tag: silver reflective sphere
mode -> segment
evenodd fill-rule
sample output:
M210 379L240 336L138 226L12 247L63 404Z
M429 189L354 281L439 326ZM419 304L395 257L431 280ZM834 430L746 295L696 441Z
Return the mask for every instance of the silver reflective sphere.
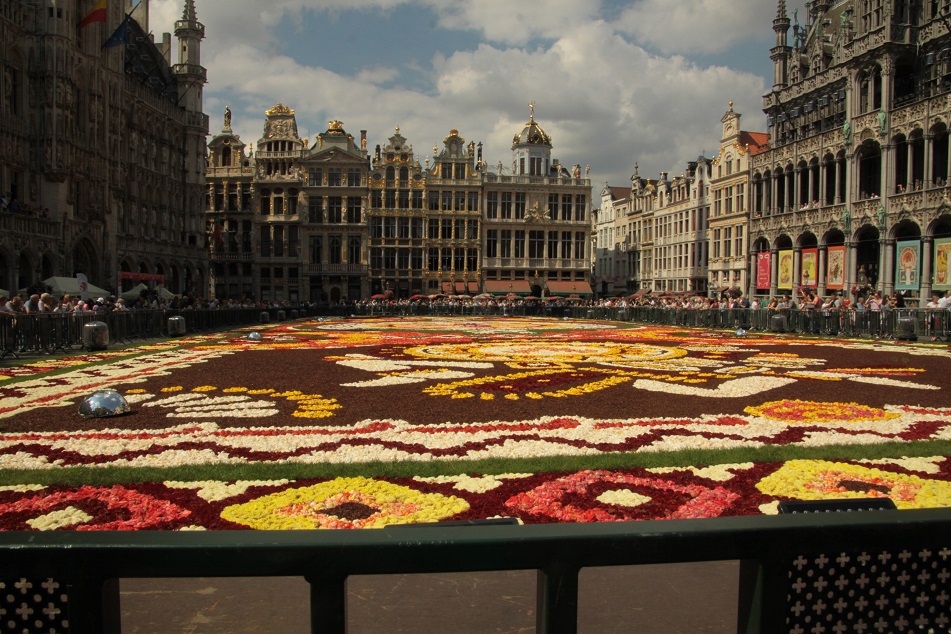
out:
M248 339L252 341L261 341L262 339L260 333L256 332L252 332L248 335Z
M93 393L85 398L80 405L79 410L79 414L86 418L90 418L107 417L120 415L131 411L129 404L123 396L114 390L102 390Z
M747 334L745 329L741 328L734 333L738 336L744 336Z

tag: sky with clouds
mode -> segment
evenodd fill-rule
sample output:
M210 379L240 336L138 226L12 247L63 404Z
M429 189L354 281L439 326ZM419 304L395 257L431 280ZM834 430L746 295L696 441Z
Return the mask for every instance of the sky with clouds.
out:
M299 133L312 141L336 118L356 137L366 128L369 148L385 144L398 126L422 162L453 128L467 141L482 142L486 163L512 165L511 140L529 118L529 101L535 101L535 119L553 139L553 156L566 165L589 165L595 195L604 183L627 187L637 161L641 177L655 177L662 171L680 175L688 161L718 148L721 118L732 100L746 130L766 131L761 97L771 88L774 0L447 0L194 0L198 19L206 28L201 54L208 80L203 97L212 135L221 129L225 105L232 109L232 129L250 146L262 136L266 110L279 102L295 109ZM150 0L148 27L158 41L181 18L185 0ZM803 1L786 2L791 14Z

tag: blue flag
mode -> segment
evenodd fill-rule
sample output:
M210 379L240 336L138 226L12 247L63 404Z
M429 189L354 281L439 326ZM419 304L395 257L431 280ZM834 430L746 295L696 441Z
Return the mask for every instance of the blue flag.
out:
M129 25L128 23L130 15L126 15L123 20L117 28L103 44L102 48L108 48L127 45L129 38Z

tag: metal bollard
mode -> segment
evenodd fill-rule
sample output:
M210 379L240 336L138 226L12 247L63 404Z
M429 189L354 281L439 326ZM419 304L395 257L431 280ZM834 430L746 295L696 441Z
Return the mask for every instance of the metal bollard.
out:
M261 312L259 317L260 323L268 323L270 320L270 316L268 312L264 311L265 312Z
M84 325L83 330L83 346L89 350L107 349L109 342L109 331L106 323L98 321L93 321Z
M293 319L298 319L299 317L299 311L295 309L290 311L290 318Z
M286 319L286 314L284 310L278 310L277 313L277 319L278 321L282 321Z
M168 318L167 324L168 328L168 334L171 336L175 336L184 335L186 332L186 325L184 317L180 316L173 316Z

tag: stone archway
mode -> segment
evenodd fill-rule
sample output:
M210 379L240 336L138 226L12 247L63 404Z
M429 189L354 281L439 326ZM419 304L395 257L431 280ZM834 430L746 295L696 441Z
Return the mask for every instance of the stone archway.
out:
M72 252L72 276L81 273L85 274L88 281L101 287L105 280L98 279L100 274L98 263L98 258L93 245L87 238L83 238L74 245Z

